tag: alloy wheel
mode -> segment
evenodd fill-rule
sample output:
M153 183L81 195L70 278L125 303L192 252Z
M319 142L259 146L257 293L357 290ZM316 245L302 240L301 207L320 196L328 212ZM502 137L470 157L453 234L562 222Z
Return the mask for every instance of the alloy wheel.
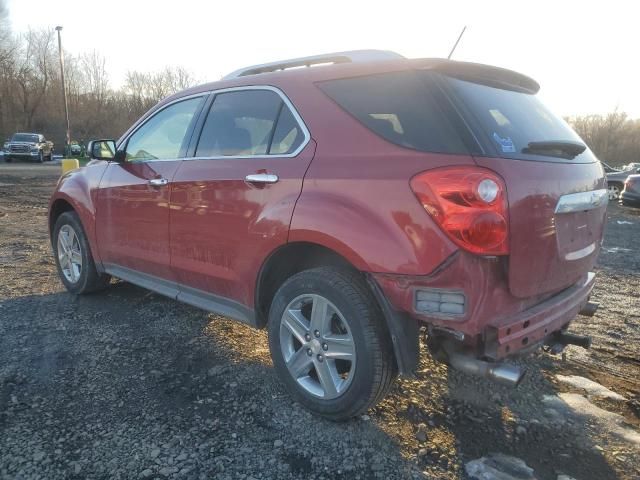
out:
M355 372L356 360L356 352L354 340L348 324L341 312L325 297L315 294L305 294L293 299L285 309L280 324L280 347L288 371L302 388L311 395L327 400L341 396L351 384Z
M57 250L59 265L65 277L70 283L75 283L79 281L82 270L82 253L79 238L74 229L69 224L64 224L59 231L57 241Z
M616 185L610 185L608 188L608 192L609 200L615 200L619 198L620 192L620 188Z

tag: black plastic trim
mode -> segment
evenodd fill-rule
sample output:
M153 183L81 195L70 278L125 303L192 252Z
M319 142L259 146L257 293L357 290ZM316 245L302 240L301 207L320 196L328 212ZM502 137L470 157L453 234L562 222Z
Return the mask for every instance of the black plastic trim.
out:
M242 322L254 327L258 326L254 310L236 301L178 283L140 272L114 264L103 264L104 271L113 276L168 297L210 312L220 314Z
M394 309L373 277L369 274L365 273L365 277L383 312L392 341L399 374L407 378L415 378L415 374L418 368L420 347L419 345L420 331L420 323L407 314Z

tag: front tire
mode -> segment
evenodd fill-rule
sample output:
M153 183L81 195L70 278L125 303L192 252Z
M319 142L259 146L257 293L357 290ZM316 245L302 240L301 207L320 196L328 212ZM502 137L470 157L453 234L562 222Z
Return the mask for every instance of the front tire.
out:
M610 201L612 201L617 200L620 196L620 195L622 188L622 184L616 183L609 183L608 186L608 196Z
M269 344L275 370L293 397L314 413L336 421L342 421L361 414L384 398L397 374L391 342L379 306L359 273L333 267L321 267L298 273L287 280L276 293L269 314Z
M38 163L43 163L44 161L44 155L42 150L40 150L38 156Z
M59 277L67 290L74 294L84 294L103 289L110 283L110 276L98 273L96 268L84 230L77 214L73 210L60 215L56 221L53 232L53 249Z

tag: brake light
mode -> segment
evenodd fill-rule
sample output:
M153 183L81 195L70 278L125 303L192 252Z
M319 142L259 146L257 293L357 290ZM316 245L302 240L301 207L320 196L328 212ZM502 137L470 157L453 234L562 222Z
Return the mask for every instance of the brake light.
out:
M505 186L501 177L489 170L478 167L459 166L434 169L415 175L410 182L411 188L418 199L429 214L449 237L461 247L475 254L488 255L505 255L509 254L508 237L508 211Z

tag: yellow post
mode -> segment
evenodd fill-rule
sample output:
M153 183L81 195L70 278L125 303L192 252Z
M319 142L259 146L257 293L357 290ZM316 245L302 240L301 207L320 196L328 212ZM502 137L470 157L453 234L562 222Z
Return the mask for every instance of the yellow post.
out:
M67 171L79 168L79 161L76 159L73 158L69 159L62 159L62 174L66 173Z

